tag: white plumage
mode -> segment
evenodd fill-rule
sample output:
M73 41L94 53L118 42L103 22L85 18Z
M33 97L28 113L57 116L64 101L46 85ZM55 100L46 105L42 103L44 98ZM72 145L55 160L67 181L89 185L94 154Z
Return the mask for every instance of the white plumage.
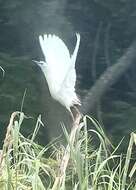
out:
M58 36L49 34L49 35L44 34L46 35L42 36L39 36L40 45L43 52L45 58L45 62L41 61L37 62L44 74L46 78L49 88L51 96L58 101L70 111L70 107L76 104L80 105L80 102L75 92L76 75L75 66L76 59L79 47L80 41L80 35L76 33L77 40L75 48L73 54L71 55L66 45L65 44Z

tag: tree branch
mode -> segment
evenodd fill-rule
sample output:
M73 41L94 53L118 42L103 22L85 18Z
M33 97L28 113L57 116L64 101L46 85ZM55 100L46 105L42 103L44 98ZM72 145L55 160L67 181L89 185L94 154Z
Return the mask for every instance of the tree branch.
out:
M85 114L94 110L94 109L97 104L97 103L103 96L107 91L111 85L113 85L126 71L135 61L134 61L136 58L136 41L133 42L131 46L127 49L126 53L117 61L117 63L107 68L105 72L99 77L91 89L90 89L82 102L83 102L81 109L81 112Z

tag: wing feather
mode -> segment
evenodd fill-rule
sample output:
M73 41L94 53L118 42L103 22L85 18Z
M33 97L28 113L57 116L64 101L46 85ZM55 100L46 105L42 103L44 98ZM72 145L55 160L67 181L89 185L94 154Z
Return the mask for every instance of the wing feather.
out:
M80 43L80 34L78 33L76 33L77 40L75 48L73 53L71 57L71 64L73 64L75 68L75 65L76 60L79 47Z

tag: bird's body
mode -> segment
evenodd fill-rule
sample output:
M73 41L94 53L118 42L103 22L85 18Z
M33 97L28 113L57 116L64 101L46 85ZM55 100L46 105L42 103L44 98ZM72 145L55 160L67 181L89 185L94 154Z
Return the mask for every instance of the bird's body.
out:
M75 89L76 77L75 64L80 42L80 35L76 33L77 39L76 45L72 55L70 55L69 51L66 45L65 44L58 36L54 35L49 35L39 36L40 45L43 52L45 58L45 62L42 61L38 62L38 64L43 72L47 81L50 93L53 98L59 102L64 106L70 111L70 107L76 104L80 105L80 101L76 94Z

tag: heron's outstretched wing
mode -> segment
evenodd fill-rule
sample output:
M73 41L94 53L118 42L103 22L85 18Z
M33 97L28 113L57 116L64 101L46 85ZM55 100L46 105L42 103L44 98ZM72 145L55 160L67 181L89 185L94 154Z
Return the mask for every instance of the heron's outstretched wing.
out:
M67 78L66 80L68 81L66 82L68 86L69 84L73 89L74 91L75 89L76 75L75 64L76 60L79 47L80 43L80 34L76 33L77 40L75 48L73 53L71 57L70 67L69 68L67 76Z
M69 68L67 72L67 74L65 78L65 84L70 87L71 85L71 90L75 90L76 75L75 64L76 60L79 47L80 43L80 35L78 34L76 34L77 40L75 48L73 54L72 54L70 63Z
M44 35L44 37L40 36L39 37L40 44L44 55L46 60L47 66L47 68L50 74L50 76L56 84L56 86L60 87L62 83L63 82L68 70L71 59L70 58L70 54L68 49L62 40L58 37L54 35Z
M80 43L80 35L78 34L76 34L77 38L77 40L75 48L73 53L71 57L71 59L68 70L67 69L67 73L64 80L62 87L62 89L65 89L70 96L74 98L76 98L75 90L76 76L75 64L76 60L79 47Z

